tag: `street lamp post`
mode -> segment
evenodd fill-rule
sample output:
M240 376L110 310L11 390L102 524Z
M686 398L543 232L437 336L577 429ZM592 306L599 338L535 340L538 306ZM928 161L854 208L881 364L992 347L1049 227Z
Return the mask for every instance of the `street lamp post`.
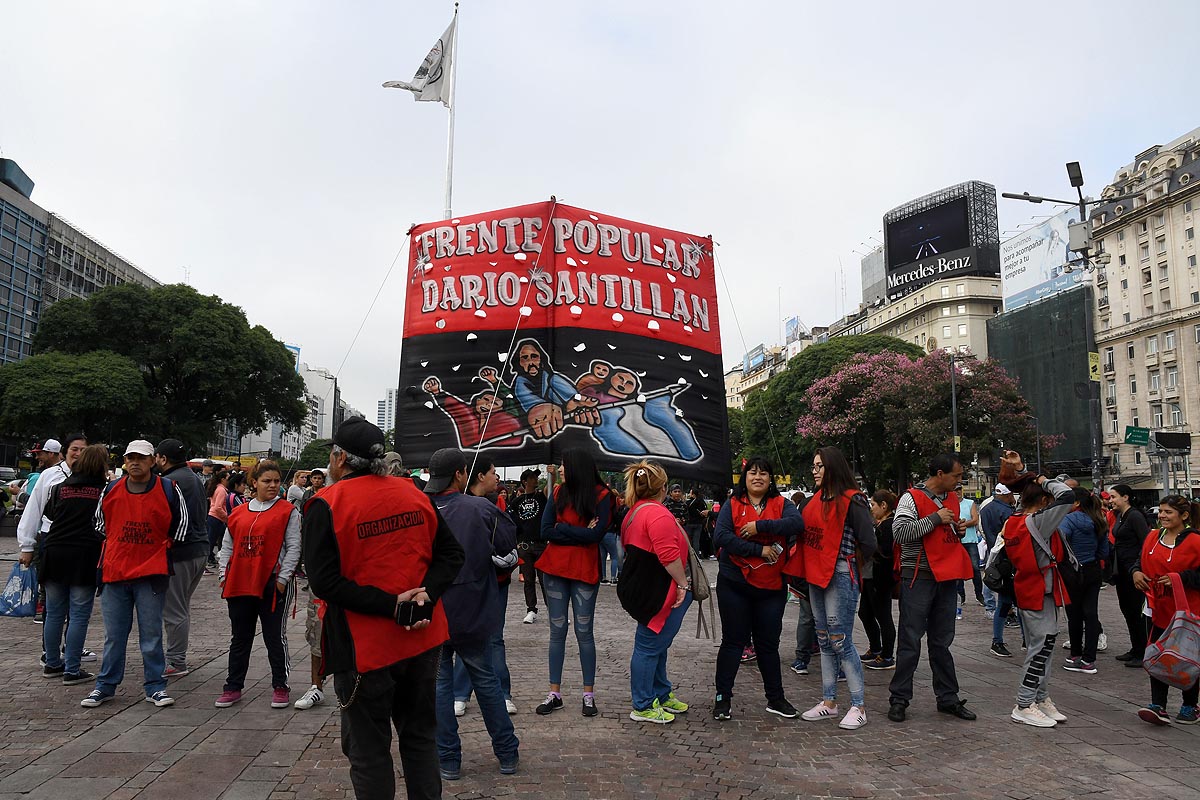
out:
M1040 431L1040 422L1037 416L1030 414L1026 416L1032 419L1035 424L1035 435L1037 470L1040 475L1042 471L1041 440Z
M956 454L959 450L959 438L957 414L956 387L956 371L955 367L956 357L956 353L952 350L950 354L950 371L952 414L952 426L953 446Z

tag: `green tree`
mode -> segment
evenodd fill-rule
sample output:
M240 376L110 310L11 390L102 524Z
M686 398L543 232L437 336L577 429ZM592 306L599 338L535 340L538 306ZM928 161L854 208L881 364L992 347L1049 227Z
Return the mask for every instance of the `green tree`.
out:
M328 440L317 439L308 444L303 450L294 464L293 469L309 469L328 466L330 449Z
M809 347L788 362L787 367L771 379L763 389L752 393L746 400L743 427L743 445L741 453L730 446L738 465L742 456L753 454L765 455L776 464L776 472L791 475L794 484L807 483L813 443L796 433L796 419L808 411L807 394L815 382L833 373L857 355L890 352L905 354L913 358L920 358L925 352L916 345L881 333L854 336L840 336Z
M77 355L70 355L52 352L36 355L0 368L0 429L24 439L81 432L93 440L120 441L139 436L141 417L150 404L148 393L137 365L129 358L104 350Z
M727 408L728 426L729 449L731 460L731 473L741 471L741 460L745 455L745 448L744 425L745 413L743 409L733 408Z
M189 286L177 284L150 289L132 283L104 289L86 300L70 299L53 304L42 315L33 349L38 353L54 353L77 357L100 349L122 356L137 366L148 400L141 414L140 430L148 436L172 435L198 451L214 438L220 420L233 422L241 431L262 431L273 420L289 428L299 428L306 415L302 379L296 374L292 354L262 326L250 327L243 310L216 297L201 295Z

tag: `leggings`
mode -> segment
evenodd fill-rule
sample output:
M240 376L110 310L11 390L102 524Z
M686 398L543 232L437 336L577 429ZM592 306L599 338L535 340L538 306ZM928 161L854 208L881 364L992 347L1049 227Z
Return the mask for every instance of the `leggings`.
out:
M549 652L549 672L550 684L561 685L565 656L568 606L571 610L578 647L584 686L594 686L597 660L593 629L594 614L599 585L564 578L543 572L543 589L549 616L550 637Z
M896 629L892 613L893 600L892 595L895 583L888 566L885 578L863 578L861 599L858 614L867 635L870 650L886 659L893 658L896 638ZM876 564L875 569L881 572L885 569Z

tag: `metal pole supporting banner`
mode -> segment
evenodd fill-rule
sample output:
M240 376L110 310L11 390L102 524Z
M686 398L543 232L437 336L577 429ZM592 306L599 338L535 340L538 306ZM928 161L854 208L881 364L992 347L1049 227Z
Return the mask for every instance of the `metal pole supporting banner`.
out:
M450 219L452 215L452 190L454 143L454 130L456 106L456 85L459 57L457 41L459 37L457 21L458 13L458 5L456 2L453 30L453 44L450 51L452 55L450 82L447 153L446 166L444 209L444 219Z

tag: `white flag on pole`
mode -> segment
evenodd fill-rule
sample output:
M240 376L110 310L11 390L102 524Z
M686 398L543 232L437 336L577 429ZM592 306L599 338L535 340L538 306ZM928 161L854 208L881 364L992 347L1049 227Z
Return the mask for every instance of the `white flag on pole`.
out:
M416 101L439 101L448 108L451 107L454 60L455 27L457 22L457 13L446 31L429 52L418 69L411 82L389 81L382 85L386 88L396 88L405 89L412 92Z

